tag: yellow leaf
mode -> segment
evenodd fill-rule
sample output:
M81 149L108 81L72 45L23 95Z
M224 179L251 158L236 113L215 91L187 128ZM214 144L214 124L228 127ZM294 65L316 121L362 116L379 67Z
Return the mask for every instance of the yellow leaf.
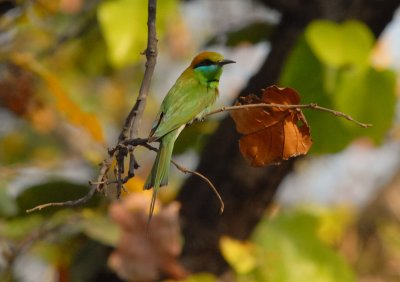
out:
M318 212L320 221L319 226L317 232L319 238L330 245L334 245L338 243L342 239L347 228L351 224L354 219L354 212L350 208L346 207L337 207L337 208L326 210L321 208Z
M249 242L243 242L224 236L220 239L220 249L223 256L232 267L238 274L244 274L248 273L253 270L256 266L255 247Z
M139 0L115 0L113 1L103 1L99 6L97 11L98 21L108 49L108 57L113 66L119 68L140 61L142 58L141 53L146 49L147 35L147 30L146 26L147 16L147 1ZM177 16L177 0L164 0L158 2L157 9L157 29L159 38L162 38L169 19L175 19Z
M135 176L135 177L130 179L124 186L126 188L127 192L123 191L121 195L126 196L130 193L138 193L143 192L144 183L143 179L138 177L139 176Z
M65 115L66 119L73 124L85 129L93 139L99 142L104 142L103 130L97 117L93 114L82 111L80 107L69 97L67 92L63 89L56 75L52 73L48 70L31 56L27 54L15 53L12 56L12 60L17 64L33 72L42 78L46 83L56 101L56 109L64 115Z

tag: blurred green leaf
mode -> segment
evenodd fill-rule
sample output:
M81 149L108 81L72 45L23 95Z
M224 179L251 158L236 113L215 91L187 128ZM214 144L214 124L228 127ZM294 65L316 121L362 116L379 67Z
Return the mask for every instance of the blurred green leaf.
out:
M357 21L347 21L341 24L339 24L325 20L318 20L312 22L307 28L305 32L307 42L317 57L325 64L335 67L341 67L348 64L353 64L358 66L362 66L368 63L369 57L374 41L374 37L372 33L365 24Z
M117 225L112 222L109 218L102 214L96 213L90 210L86 209L83 213L84 218L79 224L81 225L83 233L88 236L88 237L105 245L115 247L117 244L120 237L120 230Z
M324 86L325 67L320 63L307 44L303 37L301 38L288 58L281 76L280 83L282 85L291 87L297 90L301 96L301 103L316 103L321 106L329 108L334 108L333 104L330 97ZM338 117L322 112L311 110L303 110L306 116L310 126L313 140L313 145L310 152L317 153L328 153L340 151L353 139L353 135L343 124Z
M311 152L318 153L330 153L340 151L355 138L364 137L369 137L376 143L381 142L393 122L395 107L395 76L393 72L388 70L379 71L368 65L370 53L374 42L372 34L364 24L353 21L346 22L340 25L326 21L315 21L308 26L305 33L305 37L301 38L288 58L281 76L280 83L285 86L293 87L300 93L303 103L316 103L321 106L343 112L362 122L374 124L372 128L361 128L347 120L326 113L309 110L304 111L311 128L312 136L314 141Z
M222 237L220 241L220 246L221 252L223 256L238 274L243 274L247 273L251 271L255 268L257 263L256 258L254 252L256 247L249 242L243 242L227 237Z
M395 113L395 106L396 98L395 94L396 80L395 72L388 70L379 71L371 68L361 70L353 69L347 69L342 71L334 98L334 104L336 109L350 115L354 118L361 121L374 124L374 126L366 130L355 126L342 119L340 120L347 128L353 128L355 134L368 136L377 143L382 141L386 133L390 128L393 122L393 118Z
M335 251L322 242L317 235L317 231L319 224L318 218L313 215L303 212L295 212L278 215L275 219L270 220L263 220L258 226L251 240L263 250L259 258L259 262L260 266L255 273L256 281L269 281L273 282L288 281L314 281L325 282L344 281L348 282L355 281L354 274L349 266Z
M45 219L40 215L32 215L23 217L0 222L0 232L1 236L9 239L18 240L22 238L28 234L31 234L33 230L37 229L43 223Z
M56 228L69 224L69 227L63 231L64 236L59 236L60 239L65 236L66 237L70 237L77 234L81 231L80 226L74 223L77 219L77 213L69 209L64 209L54 213L50 218L49 218L42 214L36 213L28 214L24 212L22 216L10 218L0 223L0 234L11 239L19 240L25 236L29 236L33 233L37 231L42 232L46 230L50 230Z
M317 230L318 237L324 242L332 246L336 246L342 239L349 227L355 220L355 212L349 207L345 206L341 206L333 208L321 207L312 207L308 206L306 210L310 210L312 213L318 217L319 223Z
M16 214L18 211L17 205L14 198L10 195L6 188L2 185L2 181L0 181L0 216L5 217L11 216Z
M23 163L33 159L51 160L57 157L60 153L61 146L58 142L59 140L55 134L51 134L41 133L37 131L28 123L24 122L25 123L19 123L14 130L3 136L0 141L0 163L4 164Z
M145 50L147 42L147 30L146 26L147 16L147 1L137 0L116 0L112 1L104 1L99 5L98 12L98 17L101 29L108 47L108 53L111 63L116 67L122 67L128 64L138 62L141 58L141 53ZM158 2L157 13L157 24L158 38L162 37L168 18L172 16L177 10L177 0L164 0Z
M190 276L183 281L181 282L214 282L219 281L213 274L209 273L197 273Z

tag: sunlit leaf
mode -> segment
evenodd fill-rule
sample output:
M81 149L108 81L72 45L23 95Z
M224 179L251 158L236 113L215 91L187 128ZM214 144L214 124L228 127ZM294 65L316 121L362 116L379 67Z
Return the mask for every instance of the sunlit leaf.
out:
M220 241L220 246L221 252L224 257L230 265L237 273L242 274L248 273L254 269L256 265L256 258L254 253L255 247L249 242L243 242L227 237L222 237Z
M239 145L242 155L250 162L252 166L263 166L272 163L276 163L297 156L306 154L310 148L312 143L310 132L307 122L300 109L266 108L246 108L238 110L232 111L231 115L235 122L238 132L244 135L240 140ZM279 88L275 86L271 86L264 90L261 99L254 95L250 95L241 99L236 105L256 104L259 103L276 104L293 105L299 104L300 98L295 90L288 88Z
M395 106L394 73L388 70L377 71L367 64L361 64L361 58L353 60L346 58L346 65L336 69L317 54L309 45L305 39L301 38L287 60L281 78L280 83L294 88L302 94L303 103L316 103L322 106L344 112L365 123L372 123L373 127L367 129L361 128L346 120L316 111L307 111L306 115L313 132L313 145L312 152L321 153L330 153L340 151L353 140L360 137L369 137L377 143L383 140L393 120ZM346 30L362 30L363 28L352 28L356 25L347 25ZM366 31L358 31L364 35L358 36L368 38ZM325 48L324 53L331 49ZM335 52L331 51L334 57Z
M122 191L122 195L123 197L128 196L132 193L136 193L144 191L143 190L144 184L144 180L138 176L133 177L135 178L130 178L127 183L124 184L124 186L126 191Z
M311 209L318 216L319 220L319 225L317 229L317 234L320 239L328 244L333 246L340 242L349 225L353 222L354 218L354 212L350 208L344 207L326 209L328 208Z
M396 96L396 77L394 71L386 70L379 71L372 68L360 70L349 69L342 71L337 87L333 101L336 109L347 113L356 119L364 121L375 125L367 130L355 127L347 122L341 121L347 128L352 128L360 135L368 136L377 143L381 142L392 125L395 112Z
M133 63L141 59L141 53L146 49L147 35L147 30L146 26L147 16L147 1L137 0L116 0L112 1L104 1L99 5L98 12L98 17L101 29L104 35L108 48L109 59L115 67L122 67L128 64ZM158 37L162 36L164 30L167 22L167 19L173 15L176 8L176 0L164 0L158 2L157 9L157 21Z
M372 33L365 24L357 21L347 21L342 24L338 24L330 21L322 20L314 21L307 27L305 34L308 43L318 58L324 63L333 67L340 67L349 64L354 64L358 66L363 66L368 62L371 50L374 42L374 38Z
M252 238L253 242L260 246L263 251L263 255L259 258L261 266L258 268L256 281L266 281L281 282L290 281L305 282L311 281L328 282L355 281L354 273L344 259L332 249L318 238L317 229L319 225L319 221L317 217L309 213L300 212L281 214L271 220L263 220L258 226Z
M210 273L196 273L181 281L184 282L215 282L219 281L217 278L217 277ZM173 282L172 280L168 280L164 282Z

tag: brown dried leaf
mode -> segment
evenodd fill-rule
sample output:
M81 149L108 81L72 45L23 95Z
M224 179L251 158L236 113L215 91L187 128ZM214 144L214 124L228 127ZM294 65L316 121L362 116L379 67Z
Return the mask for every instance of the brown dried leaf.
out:
M310 148L312 144L310 129L304 116L300 109L268 108L245 108L238 110L232 111L231 115L236 125L238 132L244 135L239 142L240 151L245 158L250 162L252 166L264 166L273 163L278 163L283 160L293 157L306 154ZM296 105L300 103L300 98L296 91L290 88L279 88L276 86L271 86L264 90L261 99L253 94L242 98L234 105L240 105L264 103L271 104Z
M174 202L165 207L161 208L158 200L156 204L158 212L154 214L153 219L147 230L147 220L150 197L146 197L142 194L134 193L125 198L122 202L115 203L111 206L110 211L111 218L121 227L122 233L116 250L110 255L108 263L111 268L122 278L127 281L155 281L162 277L166 277L174 279L182 279L187 275L185 270L177 260L181 252L181 244L179 222L179 204Z

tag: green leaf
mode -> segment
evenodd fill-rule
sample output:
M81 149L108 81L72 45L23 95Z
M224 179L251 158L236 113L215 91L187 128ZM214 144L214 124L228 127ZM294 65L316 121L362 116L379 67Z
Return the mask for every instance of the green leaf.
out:
M185 279L183 282L214 282L219 281L213 274L209 273L198 273L194 274Z
M101 29L103 33L108 49L108 54L110 62L116 67L122 67L141 60L141 53L145 50L147 42L147 1L137 0L116 0L112 1L104 1L99 5L98 12L98 17ZM158 2L157 9L157 26L158 36L161 37L170 18L176 17L177 0L164 0Z
M42 225L45 220L41 215L32 215L29 216L18 218L6 221L0 222L0 233L3 237L11 239L17 240L22 238L28 234L31 234L33 230L37 229L38 227Z
M396 96L395 95L396 79L395 72L388 70L379 71L371 68L361 70L355 69L347 69L342 71L335 95L334 104L337 109L350 115L354 118L361 121L373 124L373 127L366 130L358 127L344 120L341 120L344 126L351 128L358 134L362 134L369 137L377 143L382 142L385 135L392 125L395 109Z
M319 226L319 219L313 215L303 212L296 212L294 213L281 214L272 220L265 220L260 223L252 237L252 241L262 248L263 252L259 259L260 266L257 273L257 281L270 281L274 282L287 281L295 281L300 282L305 281L334 282L344 281L348 282L355 281L354 273L341 256L321 241L317 235L317 230Z
M243 274L248 273L254 269L256 265L256 258L254 253L255 249L255 246L248 242L243 242L227 237L222 237L220 241L220 246L221 252L223 256L232 267L235 271L235 272L239 274Z
M363 23L356 21L347 21L342 24L336 24L336 23L324 20L319 20L311 23L307 28L305 32L307 41L315 55L325 64L336 68L344 66L348 64L353 64L358 66L362 66L368 63L370 53L373 46L374 40L373 34Z
M105 245L115 247L120 237L120 230L116 224L115 224L108 218L102 214L95 213L89 210L86 210L83 212L84 220L80 222L81 227L83 232L90 238L99 242Z
M301 103L316 103L321 106L329 108L333 108L333 104L331 100L331 96L325 87L325 75L329 73L312 52L305 40L301 38L290 55L287 60L280 80L280 84L286 87L291 87L297 90L301 96ZM311 128L311 132L313 140L313 145L310 152L315 153L330 153L342 150L352 140L354 136L342 123L339 118L327 113L313 110L303 110Z
M15 215L18 211L17 205L14 198L10 195L6 188L2 184L2 180L0 183L0 216L10 216Z
M379 71L368 65L371 49L374 42L372 34L364 24L354 21L349 21L340 25L326 21L315 21L306 29L305 36L301 38L288 58L282 73L280 83L284 86L294 87L300 94L303 104L316 103L320 106L343 112L362 122L375 124L372 128L362 128L347 120L321 111L309 110L304 111L311 128L313 142L312 153L332 153L343 149L354 139L362 137L369 137L378 144L382 141L393 122L395 110L395 76L393 72L388 70Z

